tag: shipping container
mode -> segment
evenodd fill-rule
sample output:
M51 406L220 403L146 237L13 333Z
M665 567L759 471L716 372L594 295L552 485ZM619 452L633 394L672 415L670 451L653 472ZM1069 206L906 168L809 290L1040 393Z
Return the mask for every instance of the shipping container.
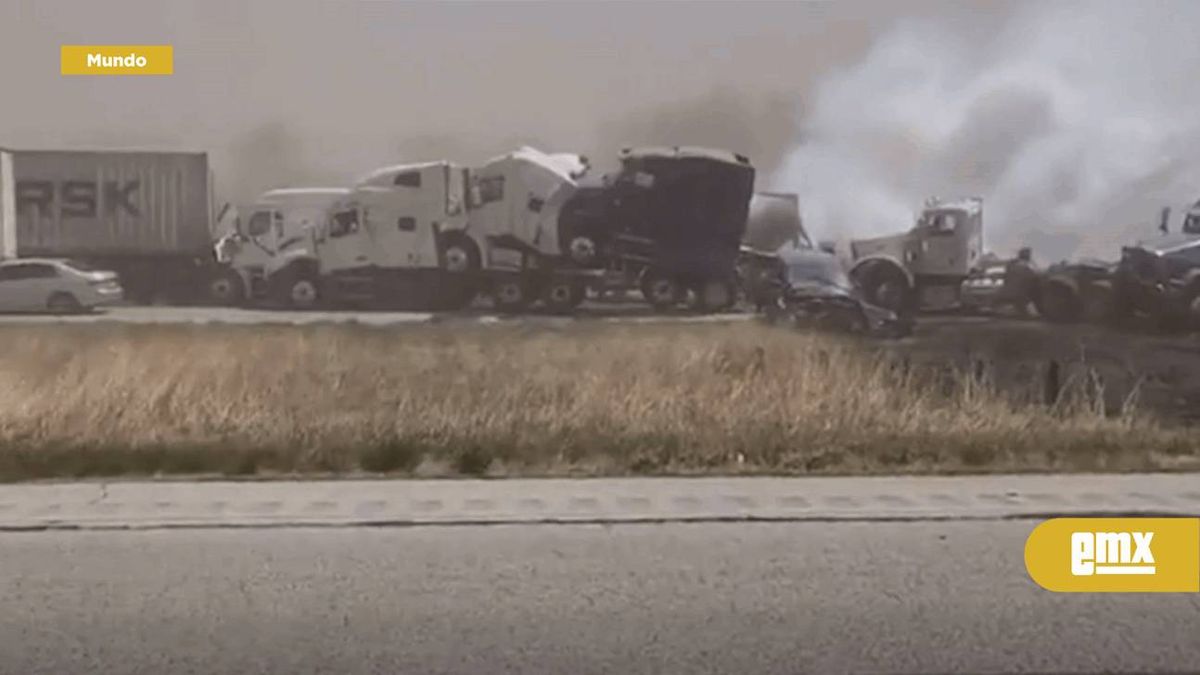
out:
M128 291L137 300L191 300L203 286L214 264L212 220L214 206L207 153L183 152L39 150L0 150L0 255L7 257L47 257L80 259L119 272Z
M210 175L206 154L108 151L6 151L12 177L12 200L15 213L15 253L20 256L140 255L204 253L212 243Z

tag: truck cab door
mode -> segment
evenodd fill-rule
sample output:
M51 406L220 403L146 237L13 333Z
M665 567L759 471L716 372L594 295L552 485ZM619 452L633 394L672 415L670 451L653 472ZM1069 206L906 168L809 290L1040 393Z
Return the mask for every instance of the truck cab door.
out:
M970 216L963 212L947 210L929 213L918 228L918 235L912 242L913 247L905 253L913 259L911 265L913 272L920 275L966 276L972 264L972 228L969 222Z
M317 250L322 270L329 273L368 267L371 263L371 257L368 253L369 235L364 223L367 210L355 203L340 206L331 213L328 222L319 230Z
M402 187L381 193L362 196L364 220L371 235L372 255L378 266L391 269L408 270L438 267L438 253L435 229L445 228L451 219L447 212L452 209L441 172L431 172L421 177L420 187ZM466 218L460 210L453 218L459 223Z

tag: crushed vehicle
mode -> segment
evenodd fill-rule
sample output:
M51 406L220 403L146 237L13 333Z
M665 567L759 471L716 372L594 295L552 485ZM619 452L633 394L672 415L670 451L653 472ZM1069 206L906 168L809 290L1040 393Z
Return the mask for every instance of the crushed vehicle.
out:
M962 310L972 313L1030 315L1033 308L1041 318L1054 322L1103 321L1111 314L1111 273L1114 265L1098 260L1063 261L1041 269L1032 263L1026 248L1016 258L1002 259L990 254L984 256L962 284Z
M1052 265L1041 273L1034 302L1039 315L1049 321L1064 323L1081 321L1094 323L1108 321L1114 317L1113 275L1116 264L1098 259L1082 259L1077 261L1063 261Z
M928 199L913 228L902 234L852 241L850 245L852 264L850 275L870 303L902 313L922 310L931 311L955 309L961 306L961 288L982 256L982 199L974 197L954 200Z
M1123 248L1121 258L1112 275L1112 310L1118 320L1139 315L1148 318L1160 328L1175 328L1187 325L1200 327L1200 232L1185 232L1166 234L1156 239Z
M832 252L813 246L797 217L792 237L777 251L764 251L744 245L739 259L739 276L744 296L769 322L787 321L796 326L881 337L904 337L912 333L913 319L867 301L853 283L842 261Z
M328 219L331 207L339 200L349 194L349 188L286 188L267 191L251 203L240 207L227 206L233 227L216 242L215 251L217 260L225 265L225 273L212 279L208 295L221 305L238 305L243 302L273 298L292 306L302 306L316 301L316 286L284 287L283 272L296 260L316 261L309 232ZM240 222L244 213L247 223Z

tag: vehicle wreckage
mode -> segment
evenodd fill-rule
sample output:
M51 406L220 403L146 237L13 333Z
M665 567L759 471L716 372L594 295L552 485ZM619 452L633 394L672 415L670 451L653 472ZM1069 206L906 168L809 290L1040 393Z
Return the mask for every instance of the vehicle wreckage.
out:
M852 281L845 267L829 246L814 246L802 224L796 195L759 193L752 204L750 221L738 264L738 274L744 298L770 323L789 322L794 326L883 337L902 337L912 333L912 319L867 301Z
M1087 259L1059 262L1043 270L1035 268L1027 255L1005 261L986 254L964 282L962 293L965 307L976 312L991 313L1011 310L1024 314L1025 307L1034 307L1040 317L1053 322L1128 323L1135 320L1147 320L1152 328L1163 330L1200 327L1200 205L1200 201L1189 210L1179 233L1170 233L1168 226L1170 209L1163 209L1159 236L1122 248L1119 261ZM1015 281L1023 269L1028 270L1026 284Z

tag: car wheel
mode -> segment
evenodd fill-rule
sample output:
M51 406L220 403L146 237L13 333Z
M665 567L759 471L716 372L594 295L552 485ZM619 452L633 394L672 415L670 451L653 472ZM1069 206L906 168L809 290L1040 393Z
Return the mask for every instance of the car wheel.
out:
M69 293L63 292L56 292L48 300L47 307L50 312L57 314L73 314L81 312L83 308L75 296Z

